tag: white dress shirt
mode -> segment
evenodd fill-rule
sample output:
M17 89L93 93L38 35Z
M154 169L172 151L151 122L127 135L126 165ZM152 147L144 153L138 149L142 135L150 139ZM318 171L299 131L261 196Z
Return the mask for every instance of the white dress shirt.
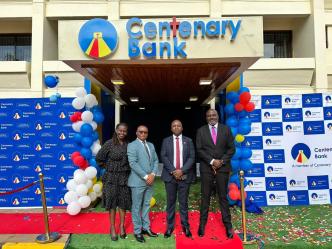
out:
M183 166L183 148L182 139L182 135L181 133L178 137L179 141L180 153L180 168L184 167ZM173 133L173 155L174 153L173 164L176 169L176 140L177 140L175 135Z

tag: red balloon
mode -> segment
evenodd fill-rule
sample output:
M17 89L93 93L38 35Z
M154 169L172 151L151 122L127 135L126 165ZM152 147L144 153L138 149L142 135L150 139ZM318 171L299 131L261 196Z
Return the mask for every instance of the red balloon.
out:
M233 189L231 190L230 190L228 194L230 199L234 201L239 200L240 198L240 191L238 190Z
M80 156L80 152L78 151L76 151L72 153L71 156L72 161L75 157Z
M70 121L74 123L75 122L77 121L77 116L74 114L70 116Z
M250 101L251 97L251 96L250 92L244 92L240 94L239 99L241 104L245 105Z
M84 164L85 166L85 160L83 156L79 155L80 156L76 156L73 160L74 165L78 166L79 167L83 166Z
M83 112L75 112L75 114L77 117L77 121L82 121L81 117L82 113Z
M238 190L238 186L234 183L230 183L228 186L228 188L230 191L234 189L234 190Z
M252 112L255 108L255 104L253 102L249 102L249 103L245 105L245 110L248 112Z
M234 109L235 107L235 109L237 112L241 112L244 108L244 106L240 103L236 103Z
M247 197L247 194L244 190L244 199L248 198ZM241 195L240 193L239 199L242 200Z

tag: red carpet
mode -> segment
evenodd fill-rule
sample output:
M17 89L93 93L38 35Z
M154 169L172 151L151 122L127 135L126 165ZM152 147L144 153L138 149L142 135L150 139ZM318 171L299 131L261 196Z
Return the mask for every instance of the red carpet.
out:
M179 214L175 217L177 226L175 231L176 245L177 249L196 248L194 249L205 248L214 249L214 248L235 249L239 249L243 248L242 243L237 234L233 240L226 239L225 230L221 222L221 217L220 213L210 213L205 235L202 239L196 235L199 222L199 212L194 211L189 213L189 221L191 225L191 229L193 234L193 239L186 238L182 232ZM85 213L75 216L71 216L65 213L54 213L49 215L50 232L58 232L62 234L67 234L71 233L78 234L105 234L109 233L109 220L108 213ZM35 234L44 233L43 215L38 213L28 213L0 214L0 234ZM166 229L166 212L155 212L150 214L152 230L160 233L164 233ZM126 229L127 233L133 233L133 228L131 221L131 215L127 213L126 222Z

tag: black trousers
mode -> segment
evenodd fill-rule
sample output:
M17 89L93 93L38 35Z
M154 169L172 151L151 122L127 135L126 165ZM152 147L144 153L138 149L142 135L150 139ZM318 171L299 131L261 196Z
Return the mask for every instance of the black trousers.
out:
M200 225L204 227L207 222L208 214L210 203L211 193L214 186L215 185L219 201L220 208L222 216L222 220L226 228L232 228L231 220L231 216L228 202L227 197L227 192L229 177L229 173L219 172L215 175L211 173L201 172L201 196L200 219Z
M167 215L167 219L168 229L174 229L175 221L175 216L176 202L178 196L179 203L181 222L182 226L189 228L188 217L188 198L190 186L190 184L185 182L186 181L174 181L176 180L169 182L165 182L165 185L167 197L167 209L166 207Z

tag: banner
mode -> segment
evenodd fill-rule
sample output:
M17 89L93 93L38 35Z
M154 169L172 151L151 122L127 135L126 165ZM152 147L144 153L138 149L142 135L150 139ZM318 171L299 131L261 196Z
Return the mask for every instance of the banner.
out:
M243 143L254 151L251 159L254 165L253 169L245 175L249 183L246 188L249 198L262 206L269 205L294 205L325 204L332 203L332 105L331 94L318 94L254 96L252 100L256 106L256 110L249 115L252 121L252 130Z
M77 149L76 145L73 140L74 131L72 129L69 117L74 111L71 98L62 98L55 102L51 102L46 98L36 98L32 99L0 99L0 192L8 192L19 188L39 179L38 175L41 171L44 174L47 203L48 206L59 206L66 205L62 197L66 191L66 184L76 168L72 163L70 159L71 153ZM41 191L38 183L32 187L17 193L9 195L0 196L0 207L4 208L32 207L41 206Z

